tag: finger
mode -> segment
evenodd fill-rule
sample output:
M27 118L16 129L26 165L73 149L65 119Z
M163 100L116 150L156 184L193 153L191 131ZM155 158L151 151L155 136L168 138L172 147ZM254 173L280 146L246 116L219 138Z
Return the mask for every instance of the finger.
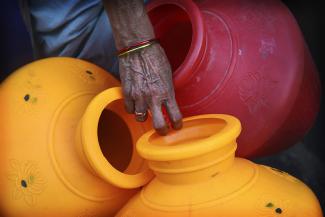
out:
M134 114L135 110L134 101L127 90L125 88L123 92L124 98L124 102L125 110L128 112L126 113L133 114Z
M134 114L135 109L134 108L134 102L131 98L125 97L124 101L125 109L127 112L128 113L130 114Z
M159 102L155 103L151 106L151 110L153 121L153 126L155 130L156 130L159 135L166 135L168 131L168 125L167 125L162 112L161 107L161 103L157 103Z
M176 130L181 129L183 124L182 119L182 115L180 111L176 101L175 98L171 98L171 99L164 101L164 104L166 109L173 128L174 129Z
M146 121L147 117L148 117L147 108L147 104L143 97L138 97L135 101L135 116L137 121L142 122Z
M134 101L131 95L132 91L132 76L131 78L132 73L131 73L127 70L126 69L124 63L123 65L121 61L119 62L120 74L120 75L122 86L124 101L125 110L130 114L134 114Z

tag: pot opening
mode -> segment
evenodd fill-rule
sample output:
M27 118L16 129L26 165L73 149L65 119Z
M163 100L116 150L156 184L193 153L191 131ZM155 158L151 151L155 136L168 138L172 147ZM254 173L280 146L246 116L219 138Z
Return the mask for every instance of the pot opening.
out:
M173 4L165 4L157 7L149 11L148 14L150 18L153 25L156 36L158 38L161 45L164 49L172 68L173 73L183 63L190 49L192 41L192 26L190 18L184 10L178 6Z
M98 127L98 139L100 146L102 152L105 157L113 167L121 172L127 169L132 157L133 147L132 139L131 134L127 125L116 113L106 108L102 113L99 120Z
M149 137L149 142L156 145L167 146L173 146L182 145L188 143L199 142L200 140L208 138L219 133L227 124L226 120L221 119L209 118L203 119L196 119L188 121L185 121L182 130L181 130L163 137L155 133Z

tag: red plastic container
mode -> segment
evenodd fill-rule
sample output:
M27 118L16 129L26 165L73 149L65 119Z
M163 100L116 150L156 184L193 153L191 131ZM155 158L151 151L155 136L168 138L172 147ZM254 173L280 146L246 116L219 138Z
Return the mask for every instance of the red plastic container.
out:
M284 149L300 140L312 125L319 109L320 93L320 85L317 72L308 50L305 45L301 32L293 16L287 8L278 0L153 0L148 6L148 12L157 36L165 50L174 70L174 81L177 99L184 116L189 116L210 113L224 113L233 115L239 118L243 126L243 131L238 140L239 145L237 155L244 157L251 157L268 155Z

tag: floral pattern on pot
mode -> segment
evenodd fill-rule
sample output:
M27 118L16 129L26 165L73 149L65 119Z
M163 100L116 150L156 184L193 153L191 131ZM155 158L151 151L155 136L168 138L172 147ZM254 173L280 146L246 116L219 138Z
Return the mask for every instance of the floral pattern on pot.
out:
M18 200L23 199L26 203L26 204L33 207L36 203L37 196L43 192L46 187L46 182L43 178L39 170L37 163L32 161L20 162L17 160L10 160L11 171L8 176L8 180L9 179L13 185L12 194L13 199Z

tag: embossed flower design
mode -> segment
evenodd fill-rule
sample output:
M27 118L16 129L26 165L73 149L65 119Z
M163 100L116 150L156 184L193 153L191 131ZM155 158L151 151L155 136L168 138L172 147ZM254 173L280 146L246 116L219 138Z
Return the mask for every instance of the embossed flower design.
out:
M37 78L34 73L30 72L27 73L23 74L21 79L17 79L16 83L13 85L20 91L15 92L15 96L8 98L8 103L12 104L11 105L10 107L14 110L14 113L18 115L29 116L37 116L39 115L39 111L37 108L37 104L38 106L41 98L45 98L41 83Z
M35 206L36 202L37 195L41 194L44 190L46 186L46 182L42 177L40 173L38 168L37 163L29 161L22 163L16 160L11 160L10 164L11 166L11 170L7 178L13 183L12 195L13 199L18 200L22 199L30 206Z
M258 72L247 72L241 80L241 82L239 86L239 92L240 100L247 106L249 111L252 115L257 113L264 108L266 108L269 106L268 91L269 91L275 88L277 82L272 80L271 78L265 77L262 73Z

